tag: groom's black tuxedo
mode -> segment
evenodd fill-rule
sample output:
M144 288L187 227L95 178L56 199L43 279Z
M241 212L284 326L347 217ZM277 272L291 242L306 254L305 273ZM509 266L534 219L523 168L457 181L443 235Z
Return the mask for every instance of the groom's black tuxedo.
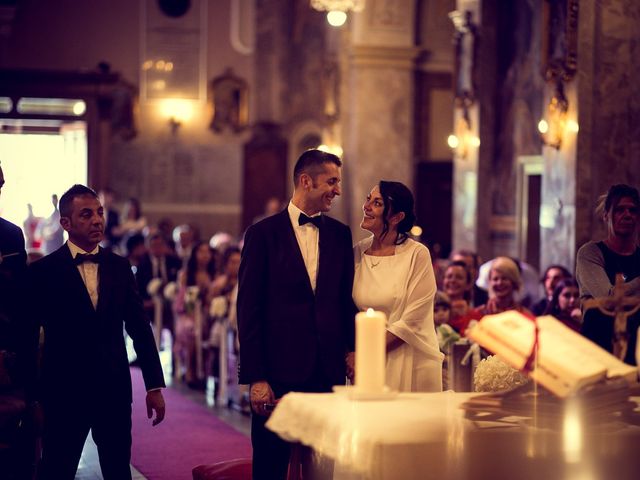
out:
M318 265L315 293L287 210L254 224L246 233L239 274L238 309L238 321L240 348L239 379L241 384L267 381L277 399L289 391L326 392L335 384L344 384L346 372L345 353L354 350L354 323L355 307L352 300L352 291L354 264L350 229L338 221L322 215L318 241ZM265 427L266 417L254 413L252 417L253 480L273 480L285 478L289 456L289 445Z
M74 474L82 444L89 428L93 428L93 434L108 438L105 459L101 450L100 457L103 474L112 471L111 478L124 478L125 473L117 473L117 464L123 467L125 456L127 472L130 444L132 387L123 333L123 324L133 340L147 390L164 386L163 374L150 325L144 314L142 305L128 261L110 251L101 249L98 271L98 304L94 308L78 268L74 263L69 247L65 244L55 252L31 265L28 272L29 292L33 295L31 317L33 326L41 325L44 330L44 344L38 393L44 407L45 419L45 464L48 451L58 470L73 469L70 477Z
M319 235L319 255L315 295L286 209L280 213L267 218L252 226L246 232L239 275L238 320L240 343L239 383L250 383L263 380L276 385L302 385L319 371L331 384L343 384L345 380L345 354L354 350L354 316L356 312L352 299L352 291L354 264L350 229L345 225L323 214Z

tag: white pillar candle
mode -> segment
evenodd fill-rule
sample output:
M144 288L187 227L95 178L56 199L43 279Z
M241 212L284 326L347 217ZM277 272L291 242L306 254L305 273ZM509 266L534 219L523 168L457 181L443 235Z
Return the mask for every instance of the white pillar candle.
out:
M355 385L358 392L377 393L384 391L385 383L386 343L386 318L385 313L369 309L365 312L361 312L356 315L356 341L355 364Z

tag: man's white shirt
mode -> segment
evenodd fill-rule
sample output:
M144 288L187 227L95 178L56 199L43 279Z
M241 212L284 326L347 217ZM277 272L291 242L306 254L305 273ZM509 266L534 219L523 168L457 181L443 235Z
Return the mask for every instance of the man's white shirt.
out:
M84 262L76 266L82 278L95 310L97 308L98 298L98 264L90 262ZM96 254L100 251L97 245L91 252L86 252L82 249L74 244L70 240L67 241L67 245L70 250L71 254L74 259L79 254Z
M299 225L299 218L302 211L290 201L288 207L288 213L307 270L313 291L315 292L316 287L319 253L319 229L311 223L303 225ZM312 217L320 216L319 213Z

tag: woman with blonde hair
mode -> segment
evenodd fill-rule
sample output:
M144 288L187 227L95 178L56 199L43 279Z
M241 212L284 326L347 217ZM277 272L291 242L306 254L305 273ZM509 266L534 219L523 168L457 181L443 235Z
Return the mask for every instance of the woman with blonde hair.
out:
M489 298L487 303L471 310L465 315L459 318L455 323L451 322L452 326L461 333L465 331L472 320L480 320L484 315L495 314L510 310L515 310L532 318L535 317L528 309L520 304L515 298L515 294L520 291L523 285L520 273L520 269L515 261L508 257L496 257L492 262L489 275Z

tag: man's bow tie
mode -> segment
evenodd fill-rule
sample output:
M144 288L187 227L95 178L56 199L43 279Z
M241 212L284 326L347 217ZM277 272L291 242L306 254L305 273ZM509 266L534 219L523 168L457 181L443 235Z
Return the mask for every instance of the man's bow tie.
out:
M318 228L320 228L322 224L322 216L320 215L312 217L310 217L303 213L301 213L299 217L299 224L300 226L304 225L308 223L312 223L314 225Z
M79 253L75 256L74 261L75 265L79 265L85 262L89 262L99 264L100 262L100 257L99 253L95 254L85 254Z

